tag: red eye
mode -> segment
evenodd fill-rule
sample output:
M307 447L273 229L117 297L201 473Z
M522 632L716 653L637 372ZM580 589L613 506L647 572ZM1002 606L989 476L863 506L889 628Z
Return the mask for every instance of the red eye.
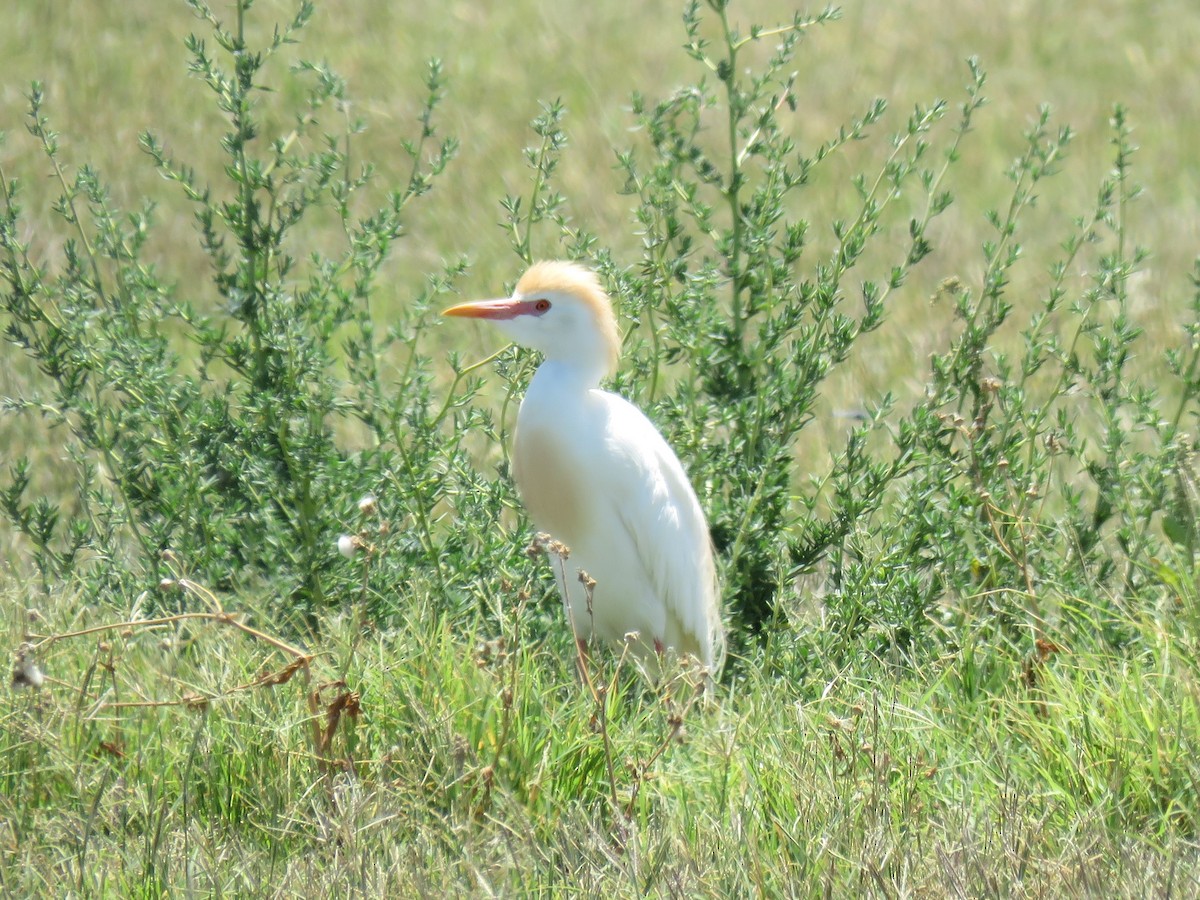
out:
M537 313L546 313L551 307L550 300L542 298L537 300L534 305L534 308Z

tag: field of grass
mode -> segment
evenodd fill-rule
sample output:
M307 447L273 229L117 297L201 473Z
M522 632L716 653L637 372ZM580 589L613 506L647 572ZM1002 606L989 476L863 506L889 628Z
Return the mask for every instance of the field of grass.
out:
M417 603L412 619L385 633L360 635L345 617L324 620L311 673L270 688L260 682L286 669L289 657L244 634L210 623L126 629L60 641L41 653L50 680L42 690L14 693L4 712L4 890L13 895L81 895L425 896L548 893L596 896L1025 896L1188 897L1200 890L1195 824L1200 723L1194 662L1171 657L1172 638L1160 634L1158 656L1133 666L1085 652L1058 654L1028 679L1018 658L956 654L914 672L869 658L836 669L798 660L783 640L770 645L721 691L715 709L686 711L680 741L668 719L690 700L681 682L667 703L627 681L611 696L608 719L617 809L613 808L595 705L576 681L566 639L530 646L504 624L505 648L487 647L502 631L466 632L425 614ZM79 631L115 620L108 611L77 609L68 595L39 610L38 633ZM352 690L353 707L321 753L316 750L330 707Z
M14 675L0 702L0 890L10 896L565 896L1200 897L1200 591L1196 562L1196 350L1171 374L1163 354L1196 340L1193 264L1200 246L1199 67L1200 20L1187 3L852 3L838 20L806 31L793 62L795 110L779 102L781 129L808 155L881 95L890 105L866 136L828 157L788 211L812 223L805 265L840 251L834 220L860 214L853 176L881 169L916 105L947 97L953 111L930 131L931 146L948 147L975 55L988 73L985 96L943 185L955 202L928 223L929 252L888 295L883 324L858 336L769 466L788 460L777 536L753 530L766 475L744 507L720 444L739 432L686 383L706 365L654 360L659 343L710 353L623 292L628 361L617 385L647 404L691 467L714 522L742 521L736 540L718 540L730 584L761 584L738 550L759 551L779 590L759 635L734 635L735 658L710 699L685 667L651 689L614 654L597 652L585 685L541 561L520 555L528 537L499 450L528 359L460 372L499 347L495 333L428 325L455 295L498 295L523 269L501 200L530 193L531 120L558 98L567 109L554 185L564 196L564 225L526 223L533 257L567 255L573 225L596 235L612 284L653 255L616 154L648 139L630 111L635 91L657 100L698 77L674 4L323 3L285 58L324 61L348 80L349 107L330 105L321 121L364 117L348 156L376 164L378 186L404 186L428 57L443 59L447 82L435 127L460 147L429 193L404 208L403 233L371 284L368 316L398 337L376 351L377 387L412 390L413 406L377 401L392 431L335 414L359 386L334 391L325 411L341 465L317 470L314 521L368 534L379 549L358 562L336 556L336 531L319 531L302 550L277 543L289 524L247 511L244 557L220 508L185 511L231 559L146 559L146 532L84 547L77 568L48 566L29 525L8 529L0 591L0 648ZM138 145L146 128L234 203L220 137L229 129L188 63L183 36L210 32L185 3L89 4L70 13L18 0L0 30L0 172L23 187L20 241L57 273L72 256L50 163L23 127L30 81L40 80L64 166L95 165L120 209L158 202L142 259L182 300L215 315L227 304L198 240L194 208ZM93 494L77 495L72 421L25 413L0 417L0 466L6 491L18 456L31 460L30 488L102 537L118 456L103 456ZM1013 237L991 228L986 212L1006 208L1039 104L1077 132L1060 173L1039 183ZM884 403L862 438L883 467L909 431L930 437L882 501L853 506L872 472L849 461L859 413ZM880 282L907 250L926 195L900 187L859 268ZM939 382L931 372L956 343L1002 297L1014 310L987 335L979 370ZM0 347L0 397L53 396L36 367L13 342ZM346 234L327 204L287 237L289 253L333 253ZM302 83L278 76L261 114L266 135L288 135ZM1107 179L1118 197L1078 254L1063 246ZM251 46L296 12L286 0L258 0L246 17ZM1044 346L1037 313L1056 286L1100 312L1056 308L1044 318L1075 343ZM804 558L807 522L846 513L852 524L823 553ZM742 28L791 18L778 4L746 0L728 13ZM1041 366L1002 385L1003 354L1041 347ZM294 557L279 578L245 576L231 560ZM377 491L390 528L355 520L353 499ZM166 340L185 356L203 346L171 311ZM1020 240L1019 264L997 265L981 245ZM366 370L348 349L327 367L347 382ZM749 44L739 63L761 71L775 43ZM1112 171L1130 143L1139 196ZM715 147L720 114L706 110L697 142ZM184 369L220 379L240 370L186 359ZM1109 123L1116 103L1128 109L1126 144ZM719 17L707 11L700 34L719 46ZM959 283L980 305L955 315ZM435 284L429 279L462 257L470 265ZM304 134L296 152L318 152L320 140Z

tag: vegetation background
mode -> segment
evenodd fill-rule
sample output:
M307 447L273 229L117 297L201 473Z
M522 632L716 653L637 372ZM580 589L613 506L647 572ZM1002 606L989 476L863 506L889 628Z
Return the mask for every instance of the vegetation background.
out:
M848 244L833 222L869 220L854 176L887 170L892 134L913 133L913 110L946 96L952 105L929 155L948 149L974 55L988 72L985 95L940 186L955 200L910 234L935 190L898 186L891 219L881 215L859 265L883 285L902 260L880 323L855 333L811 397L754 382L762 402L804 409L771 457L721 481L741 451L715 391L688 393L722 326L638 301L640 277L659 291L647 249L665 200L630 195L619 153L649 140L632 95L658 100L700 77L678 9L669 4L323 4L281 60L322 62L347 79L346 102L324 106L322 126L338 134L361 115L348 156L375 164L375 185L410 186L430 56L445 71L426 160L452 135L458 146L427 194L406 205L390 251L369 278L369 316L381 333L376 385L409 398L391 405L331 387L313 442L313 530L262 519L263 556L288 559L284 574L227 549L246 534L189 496L161 502L192 537L180 556L136 553L99 527L106 473L83 493L64 425L17 402L0 422L0 464L29 459L29 484L10 500L3 643L15 666L0 712L0 886L12 895L589 893L593 895L1200 896L1200 621L1194 553L1197 290L1192 278L1200 231L1198 18L1188 3L863 3L805 34L779 78L798 73L772 127L809 155L882 96L888 110L816 168L787 209L809 222L807 260L834 259ZM513 283L525 260L581 252L599 263L631 326L620 388L651 408L701 484L725 559L738 652L710 709L695 699L685 670L650 691L611 657L582 685L540 561L520 555L528 537L504 477L504 428L531 360L510 354L468 371L499 347L494 333L424 325L453 295L497 295ZM201 311L229 303L197 236L196 208L143 150L143 131L213 182L230 166L227 120L189 64L184 36L213 37L190 5L141 2L62 9L18 0L0 29L0 171L21 183L20 241L52 272L69 265L71 231L52 207L63 190L38 142L24 132L31 81L40 81L64 166L93 165L117 210L158 203L139 258ZM367 385L353 348L358 313L312 315L336 351L296 371ZM262 134L287 136L310 88L277 68L262 96ZM300 260L345 240L345 222L320 203L287 244ZM11 342L3 348L0 396L47 397L36 363ZM185 318L167 314L163 331L184 372L209 373ZM247 44L261 46L297 6L261 0L246 14ZM727 10L740 29L791 22L791 11L749 0ZM565 200L537 223L531 188L545 174ZM787 459L775 527L760 478ZM51 540L38 544L34 498L61 508ZM767 70L778 40L765 39L738 58L747 71ZM374 547L352 561L336 556L337 526ZM1004 209L1020 208L1020 258L1007 253ZM1033 154L1060 143L1063 122L1076 131L1064 163ZM719 11L705 8L699 31L721 51ZM659 341L678 350L657 394ZM90 519L75 557L65 522ZM271 414L240 400L249 432ZM692 138L711 148L719 116ZM1053 123L1032 143L1044 102ZM731 355L770 374L771 359ZM1019 505L1034 485L1048 501ZM1044 361L1022 375L1021 353ZM689 321L709 343L688 344Z

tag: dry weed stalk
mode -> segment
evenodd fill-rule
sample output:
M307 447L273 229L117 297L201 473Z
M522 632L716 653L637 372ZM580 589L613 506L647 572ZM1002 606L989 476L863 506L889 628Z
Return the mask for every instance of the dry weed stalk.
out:
M217 596L206 587L182 575L180 559L170 550L165 550L162 556L177 577L162 580L160 587L165 590L178 588L202 601L211 611L186 612L152 618L135 618L92 626L77 630L46 635L28 634L28 656L62 641L117 631L127 637L138 631L148 631L187 621L203 621L229 626L289 656L289 664L278 670L265 672L252 680L216 693L208 694L192 691L174 700L138 701L100 701L99 709L144 708L183 706L202 708L215 701L259 687L284 685L299 671L308 672L308 668L315 656L281 639L245 623L238 613L227 611Z

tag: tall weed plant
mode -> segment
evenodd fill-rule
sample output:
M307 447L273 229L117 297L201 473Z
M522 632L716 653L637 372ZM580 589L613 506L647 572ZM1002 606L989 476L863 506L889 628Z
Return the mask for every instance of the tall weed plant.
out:
M22 223L21 182L3 172L3 263L7 338L35 362L42 376L24 397L7 402L9 413L43 418L76 476L73 498L28 497L29 463L15 460L2 499L8 518L27 539L46 586L79 572L100 589L128 589L153 583L168 573L161 555L171 549L199 576L224 589L266 583L292 608L311 611L341 597L335 538L355 524L357 499L377 494L393 527L384 534L395 568L461 579L438 567L453 532L432 530L433 511L468 467L457 433L440 428L450 407L430 388L434 363L418 344L438 295L462 268L456 263L429 278L427 289L385 327L371 307L376 278L403 231L407 207L427 194L456 152L455 140L438 136L434 118L445 86L440 62L429 62L422 112L399 148L411 161L410 177L396 190L376 190L372 165L356 162L352 147L364 124L348 116L344 82L324 66L303 61L285 69L281 50L296 41L314 12L306 1L263 47L246 43L248 3L238 3L231 23L198 1L191 5L211 34L187 39L190 69L223 116L225 165L219 172L198 172L153 133L141 135L141 150L191 206L200 247L209 259L213 289L176 282L143 254L157 211L151 199L134 211L116 209L100 174L86 165L72 168L63 158L37 83L29 94L28 130L43 150L62 192L54 208L65 235L62 263L50 263ZM333 216L342 245L317 244L315 223ZM264 121L290 118L293 126L279 135L264 133ZM354 425L367 437L352 451L339 437ZM301 99L290 111L265 108L290 95ZM381 368L382 358L408 357L398 372Z
M1011 169L1008 205L987 213L978 267L947 272L929 309L950 327L949 344L932 355L921 398L866 397L857 422L823 468L802 478L796 463L800 437L816 418L822 386L887 319L917 266L937 267L937 225L965 171L972 123L984 106L985 71L971 60L963 99L920 105L898 123L880 99L828 136L802 133L803 78L793 67L806 35L837 17L835 9L773 27L736 28L727 2L713 0L684 10L685 47L697 75L688 85L633 96L634 145L616 153L642 251L628 257L576 224L554 178L566 144L563 106L549 101L533 122L526 191L500 200L517 268L539 256L579 257L598 267L626 322L624 365L615 386L648 408L685 461L710 517L738 648L752 654L757 635L782 652L840 654L866 648L902 661L948 645L968 654L982 633L1040 663L1084 634L1116 649L1136 640L1142 619L1185 611L1196 642L1195 425L1200 289L1180 322L1187 336L1160 364L1132 365L1140 351L1131 300L1146 252L1131 235L1134 147L1126 111L1113 112L1113 168L1092 209L1062 217L1058 263L1029 277L1037 297L1011 297L1024 237L1026 216L1066 164L1072 134L1040 110ZM30 92L27 126L58 180L62 259L25 224L20 177L0 171L0 255L7 340L39 369L24 395L7 400L5 414L43 419L74 476L71 497L31 496L30 461L13 460L0 499L11 525L24 537L45 588L80 577L98 593L142 591L169 576L163 552L218 589L269 589L286 609L303 614L357 597L385 618L408 596L431 596L442 611L473 601L498 610L528 569L519 551L529 540L509 484L471 435L503 444L516 406L473 402L489 365L444 355L430 327L468 265L456 258L428 277L425 292L384 316L375 308L380 270L404 233L405 214L446 176L457 146L435 123L446 80L439 62L430 62L421 111L400 149L412 163L407 182L382 192L352 150L364 124L346 115L346 84L322 64L283 62L314 12L307 1L259 47L246 39L251 3L238 2L230 22L193 0L207 36L187 39L190 68L224 119L222 170L197 172L164 136L142 135L145 156L191 207L212 288L178 283L145 253L158 205L118 210L100 173L65 160L37 84ZM814 222L810 199L836 159L866 145L875 162L854 178L849 213ZM493 359L510 401L522 391L534 358L508 351ZM331 215L342 238L336 247L315 237ZM291 128L267 133L292 96ZM341 533L360 567L336 555Z

